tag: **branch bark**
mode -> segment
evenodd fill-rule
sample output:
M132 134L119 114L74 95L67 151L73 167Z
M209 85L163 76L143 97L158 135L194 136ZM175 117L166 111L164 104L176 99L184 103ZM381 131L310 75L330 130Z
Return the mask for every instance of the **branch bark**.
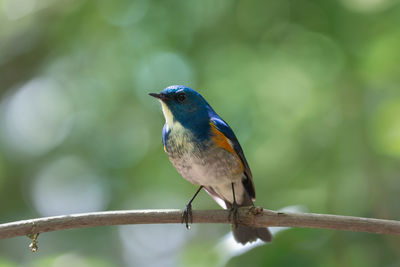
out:
M53 231L86 227L116 225L133 224L156 224L181 223L182 210L131 210L129 211L113 211L86 213L49 217L19 221L0 224L0 239L15 237ZM309 228L316 228L385 234L400 235L400 221L345 216L308 213L285 213L268 210L257 207L246 208L239 208L238 215L240 224L257 227L279 226ZM232 223L229 219L227 210L203 210L199 211L193 211L193 223Z

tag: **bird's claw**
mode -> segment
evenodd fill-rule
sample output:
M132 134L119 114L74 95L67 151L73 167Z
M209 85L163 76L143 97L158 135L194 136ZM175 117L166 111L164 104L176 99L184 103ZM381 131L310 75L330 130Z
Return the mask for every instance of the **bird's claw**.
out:
M185 222L187 230L188 229L189 230L190 229L189 220L191 225L193 223L193 219L192 210L191 204L188 204L184 210L182 214L181 224Z
M237 227L238 223L238 207L236 203L237 202L234 202L232 207L229 211L229 219L232 223L235 226L233 227Z

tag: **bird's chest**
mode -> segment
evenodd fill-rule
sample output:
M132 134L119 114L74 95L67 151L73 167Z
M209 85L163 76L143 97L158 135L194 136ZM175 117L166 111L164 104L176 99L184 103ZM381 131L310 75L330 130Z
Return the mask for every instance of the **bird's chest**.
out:
M233 180L240 179L242 174L241 171L241 164L235 155L215 145L210 138L201 139L197 138L188 130L171 130L166 139L166 151L172 163L179 173L187 180L195 184L207 186L208 185L218 184L222 182L226 182L230 183Z

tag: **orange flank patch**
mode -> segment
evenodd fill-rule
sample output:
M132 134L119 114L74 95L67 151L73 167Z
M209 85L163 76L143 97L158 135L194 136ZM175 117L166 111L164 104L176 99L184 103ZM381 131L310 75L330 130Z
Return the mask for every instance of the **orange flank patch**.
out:
M214 141L216 145L236 155L236 153L229 141L227 137L221 132L217 129L213 123L210 123L212 132L213 134L212 140Z
M234 149L229 141L229 139L221 132L217 129L213 123L210 123L212 132L213 134L212 139L215 143L218 146L232 153L238 160L240 164L240 169L239 167L238 173L240 173L242 172L244 168L243 164L241 160Z
M236 154L236 153L233 148L228 139L224 134L217 129L213 123L210 123L212 132L213 134L212 139L215 143L218 146L232 153Z
M166 146L164 144L164 151L167 152Z

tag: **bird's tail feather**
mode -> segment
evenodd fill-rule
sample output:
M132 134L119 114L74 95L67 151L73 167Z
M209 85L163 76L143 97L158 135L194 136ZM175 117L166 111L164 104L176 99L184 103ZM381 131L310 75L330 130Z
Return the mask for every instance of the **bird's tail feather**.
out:
M249 242L253 242L257 240L258 239L260 239L265 242L271 242L272 240L272 235L268 228L260 228L252 227L241 225L232 225L232 230L234 238L237 242L243 244L243 245ZM253 204L252 200L248 197L244 197L244 202L239 205L240 206L252 206ZM225 202L225 203L228 209L230 209L233 205L226 201Z
M236 241L242 244L245 244L249 242L253 242L257 240L258 239L260 239L265 242L271 242L272 240L272 235L269 230L268 228L258 228L241 225L234 226L233 224L232 229L233 235Z

